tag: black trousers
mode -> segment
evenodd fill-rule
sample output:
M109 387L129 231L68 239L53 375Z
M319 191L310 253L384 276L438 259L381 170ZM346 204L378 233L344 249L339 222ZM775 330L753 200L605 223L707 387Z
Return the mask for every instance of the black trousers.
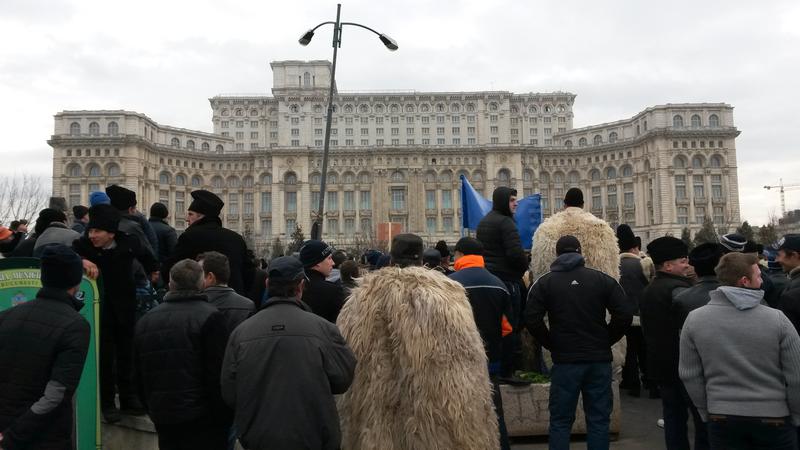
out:
M621 387L638 390L641 386L640 379L640 371L646 367L646 357L644 340L641 327L635 327L631 326L626 333L627 348L625 361L622 372L622 378ZM642 374L641 379L646 381L646 377Z
M114 404L115 395L118 388L121 402L125 401L136 396L136 391L133 382L133 341L135 324L133 311L132 310L130 320L120 320L119 316L115 314L113 308L101 305L99 365L100 377L100 391L101 405L105 408Z
M781 418L764 418L733 416L719 416L711 415L708 424L708 431L711 450L797 450L797 439L796 428L792 425L789 417Z
M205 420L199 420L178 424L162 425L154 424L158 434L159 450L224 450L228 448L229 426L225 426L217 424L212 424Z
M702 420L696 408L692 403L681 381L675 381L667 384L660 383L659 387L661 392L664 424L664 433L667 450L690 450L687 422L691 413L695 429L693 450L706 450L710 448L706 424Z

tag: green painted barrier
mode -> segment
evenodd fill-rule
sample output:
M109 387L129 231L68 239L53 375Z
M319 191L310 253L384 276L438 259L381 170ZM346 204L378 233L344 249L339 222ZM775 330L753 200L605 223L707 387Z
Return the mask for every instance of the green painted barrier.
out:
M80 313L89 322L91 329L90 343L85 365L77 391L75 400L76 406L77 450L101 450L101 434L99 410L98 364L99 320L99 294L96 282L84 276L80 285L77 297L82 299L85 304ZM10 258L0 260L0 311L35 298L37 292L41 287L39 258Z

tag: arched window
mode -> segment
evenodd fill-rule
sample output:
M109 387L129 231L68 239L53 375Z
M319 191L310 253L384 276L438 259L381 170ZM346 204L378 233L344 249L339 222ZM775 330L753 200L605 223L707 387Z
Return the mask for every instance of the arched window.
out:
M403 182L405 179L403 172L399 171L394 171L391 175L391 181L394 182Z
M368 184L371 182L371 178L369 173L367 172L361 172L358 177L359 183L362 184Z
M469 112L474 112L475 110L475 105L472 103L468 103L466 107L466 111Z
M649 172L651 168L651 166L649 160L645 160L644 164L644 168L645 172Z
M692 158L692 168L696 168L695 169L704 167L704 160L702 156L698 155L697 155Z
M511 174L509 170L507 169L502 169L498 171L497 178L498 182L505 182L505 183L509 182L511 178Z
M408 113L413 113L414 111L414 106L410 104L409 104L405 106L405 111Z
M545 172L540 172L539 179L540 177L540 184L545 184L545 185L550 183L550 178L549 173Z
M241 185L240 180L238 177L234 176L230 176L227 180L227 186L230 188L239 188Z
M81 127L79 123L77 122L73 122L70 126L70 135L75 136L79 136L81 133Z
M354 184L355 182L355 175L351 172L347 171L349 172L344 173L343 178L343 183L346 184Z
M89 132L90 136L98 136L100 133L100 127L98 123L96 122L91 122L89 125Z
M603 144L602 143L602 136L600 135L595 135L593 139L594 146L595 145Z
M579 147L585 147L587 144L587 140L585 137L581 137L579 140Z
M615 179L617 175L616 169L613 167L608 167L605 171L606 175L606 179Z
M683 117L680 115L675 115L673 118L673 127L678 128L680 128L684 126Z
M702 124L700 116L695 114L691 116L691 127L694 128L699 128L703 125Z
M269 173L264 173L263 175L262 173L260 180L261 180L261 184L264 185L268 186L272 184L272 175Z
M178 186L186 186L186 175L180 174L176 175L175 176L175 184Z
M529 182L534 180L534 174L532 170L528 169L527 169L523 171L523 181Z
M243 110L241 109L236 109L235 112L235 116L236 116L240 117L244 115Z
M573 186L575 186L579 183L580 179L580 174L576 171L571 171L568 175L568 183Z
M719 122L719 118L716 114L712 114L711 116L710 114L708 121L709 127L719 127L720 123Z
M482 182L484 179L484 175L482 171L480 170L475 170L472 175L471 180L475 182Z
M159 183L162 184L169 184L171 179L170 173L166 172L161 172L159 176Z
M563 184L564 180L564 174L561 172L556 172L553 177L553 179L554 183Z
M436 182L436 176L435 172L431 171L429 171L425 173L424 180L425 182L432 183Z
M252 188L254 183L253 181L253 177L248 175L244 177L242 183L244 188Z
M452 182L452 173L450 170L446 170L441 173L439 177L439 181L443 183L447 183Z
M304 83L304 87L311 87L311 76L309 72L305 72L303 77Z
M674 167L677 169L685 169L687 166L687 161L685 157L681 155L679 155L674 158L673 163Z
M608 141L610 143L614 143L617 141L618 135L616 132L612 132L609 134Z
M495 102L491 102L489 105L489 110L492 111L497 111L499 108L498 104Z
M197 175L193 175L191 179L191 183L192 187L198 187L202 186L203 182L201 177Z
M601 179L601 174L599 170L597 169L592 169L590 172L590 179L593 181L600 181Z
M631 165L624 165L621 170L623 178L624 177L632 177L633 175L633 170Z
M78 177L81 176L81 169L79 165L77 164L72 164L67 167L67 172L68 176L74 177Z
M115 177L120 175L121 173L120 167L115 163L109 163L106 167L106 172L109 177Z
M295 114L299 112L299 105L293 104L289 107L291 113L293 113Z
M451 112L460 112L460 105L458 104L452 104L451 107Z
M171 140L171 146L174 147L180 147L180 141L178 138L174 137Z
M192 140L188 140L186 144L187 148L187 149L194 150L195 148L195 142Z
M284 177L284 184L289 185L296 185L297 183L297 177L295 173L291 172L287 172Z
M560 105L558 105L557 111L560 113L562 113L566 111L566 107L562 104Z
M309 183L313 186L319 186L321 183L321 174L317 172L315 172L309 175Z
M445 108L444 104L439 103L439 104L436 105L436 111L439 112L444 112L446 108Z
M229 116L229 111L227 109L223 109L221 112L221 115L224 116Z
M570 140L566 140L564 143L565 146L568 147L572 147L573 145L572 141Z
M544 112L546 113L550 113L552 111L552 107L549 105L545 105L544 108Z
M88 170L88 176L93 177L97 177L101 176L101 173L100 166L96 164L90 164L88 167L87 172Z
M353 112L353 106L349 104L344 106L344 113L348 113L348 114Z
M204 141L201 145L201 150L204 151L208 151L210 150L210 146L209 143L205 142Z
M328 185L337 184L339 183L338 174L335 172L328 172L327 178L326 180Z
M117 136L119 132L119 127L117 123L118 122L112 121L108 123L107 127L107 131L109 135L113 136Z
M224 179L220 176L214 176L211 181L212 187L215 188L219 189L223 188L224 184Z
M717 168L722 167L722 159L719 155L715 155L710 158L710 166L713 168Z
M220 144L219 143L216 147L216 152L219 153L223 153L224 149L222 145Z
M530 114L534 114L537 113L538 110L536 106L529 106L528 111Z
M379 104L374 107L376 113L383 113L384 111L384 106Z
M259 116L258 115L258 110L254 109L250 110L250 116L253 117Z

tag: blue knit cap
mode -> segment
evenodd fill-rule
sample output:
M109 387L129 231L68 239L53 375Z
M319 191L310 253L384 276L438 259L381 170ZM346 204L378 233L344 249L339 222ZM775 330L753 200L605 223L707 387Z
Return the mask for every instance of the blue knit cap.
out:
M94 206L98 204L111 204L110 197L104 192L100 191L97 191L90 193L89 198L90 206Z

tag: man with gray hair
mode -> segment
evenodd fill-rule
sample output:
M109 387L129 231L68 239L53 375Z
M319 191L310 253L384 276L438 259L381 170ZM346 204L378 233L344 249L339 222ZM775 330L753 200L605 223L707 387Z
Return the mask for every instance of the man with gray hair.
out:
M228 430L232 422L232 413L222 400L220 389L220 373L228 334L223 316L201 292L204 284L203 267L193 259L183 259L171 267L170 274L169 291L161 304L147 313L137 324L135 339L136 380L139 384L139 392L158 433L160 450L184 449L217 450L227 447Z

